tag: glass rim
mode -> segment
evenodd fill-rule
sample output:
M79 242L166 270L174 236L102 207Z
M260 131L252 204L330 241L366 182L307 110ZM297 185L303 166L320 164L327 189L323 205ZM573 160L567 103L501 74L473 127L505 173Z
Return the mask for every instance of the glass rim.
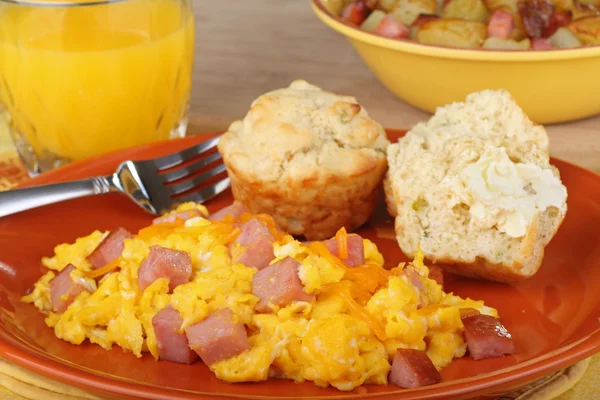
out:
M3 3L7 3L12 4L17 6L40 7L46 7L50 8L53 7L59 8L72 7L81 7L103 5L114 3L119 3L124 2L130 0L81 0L77 1L55 0L0 0L0 4Z

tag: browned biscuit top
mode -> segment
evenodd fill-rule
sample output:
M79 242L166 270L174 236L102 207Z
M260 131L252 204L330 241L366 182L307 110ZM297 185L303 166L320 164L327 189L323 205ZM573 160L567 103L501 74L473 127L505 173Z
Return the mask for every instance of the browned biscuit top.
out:
M350 177L363 174L385 162L385 150L389 143L383 127L371 118L365 109L360 106L354 97L339 95L325 91L302 80L296 80L287 88L275 90L258 97L243 120L233 122L220 141L219 149L228 165L247 180L264 182L320 180L327 181L333 176Z

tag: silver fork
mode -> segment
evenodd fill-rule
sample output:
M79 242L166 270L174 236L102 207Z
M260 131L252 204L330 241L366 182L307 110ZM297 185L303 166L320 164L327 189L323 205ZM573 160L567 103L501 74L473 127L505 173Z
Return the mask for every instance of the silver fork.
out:
M108 176L94 177L87 179L0 192L0 217L45 205L81 197L116 192L124 193L145 210L155 215L166 212L178 204L187 201L204 202L220 193L229 187L230 181L228 177L210 182L210 180L225 172L225 168L219 152L208 152L218 144L219 135L185 150L155 159L140 161L126 161L120 164L116 172Z

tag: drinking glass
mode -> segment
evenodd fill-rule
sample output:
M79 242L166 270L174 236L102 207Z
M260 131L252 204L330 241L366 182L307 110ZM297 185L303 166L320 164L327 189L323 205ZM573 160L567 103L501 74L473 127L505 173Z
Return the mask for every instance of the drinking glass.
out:
M191 0L60 0L0 0L0 121L8 130L19 154L31 175L46 171L68 162L94 156L122 148L185 135L192 74L194 39L194 21Z

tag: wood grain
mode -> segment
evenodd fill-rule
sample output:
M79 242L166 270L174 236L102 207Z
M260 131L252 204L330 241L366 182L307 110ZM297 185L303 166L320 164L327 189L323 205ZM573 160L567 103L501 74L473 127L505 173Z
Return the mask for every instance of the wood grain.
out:
M428 118L429 114L412 107L396 97L379 82L354 51L344 37L333 31L318 20L311 10L309 0L256 0L232 1L194 0L196 25L195 62L194 68L190 133L204 133L225 130L233 120L243 117L252 101L264 92L289 85L292 80L301 78L331 91L354 95L376 120L390 128L409 128L417 122ZM600 116L576 122L546 126L551 138L551 154L600 173Z

